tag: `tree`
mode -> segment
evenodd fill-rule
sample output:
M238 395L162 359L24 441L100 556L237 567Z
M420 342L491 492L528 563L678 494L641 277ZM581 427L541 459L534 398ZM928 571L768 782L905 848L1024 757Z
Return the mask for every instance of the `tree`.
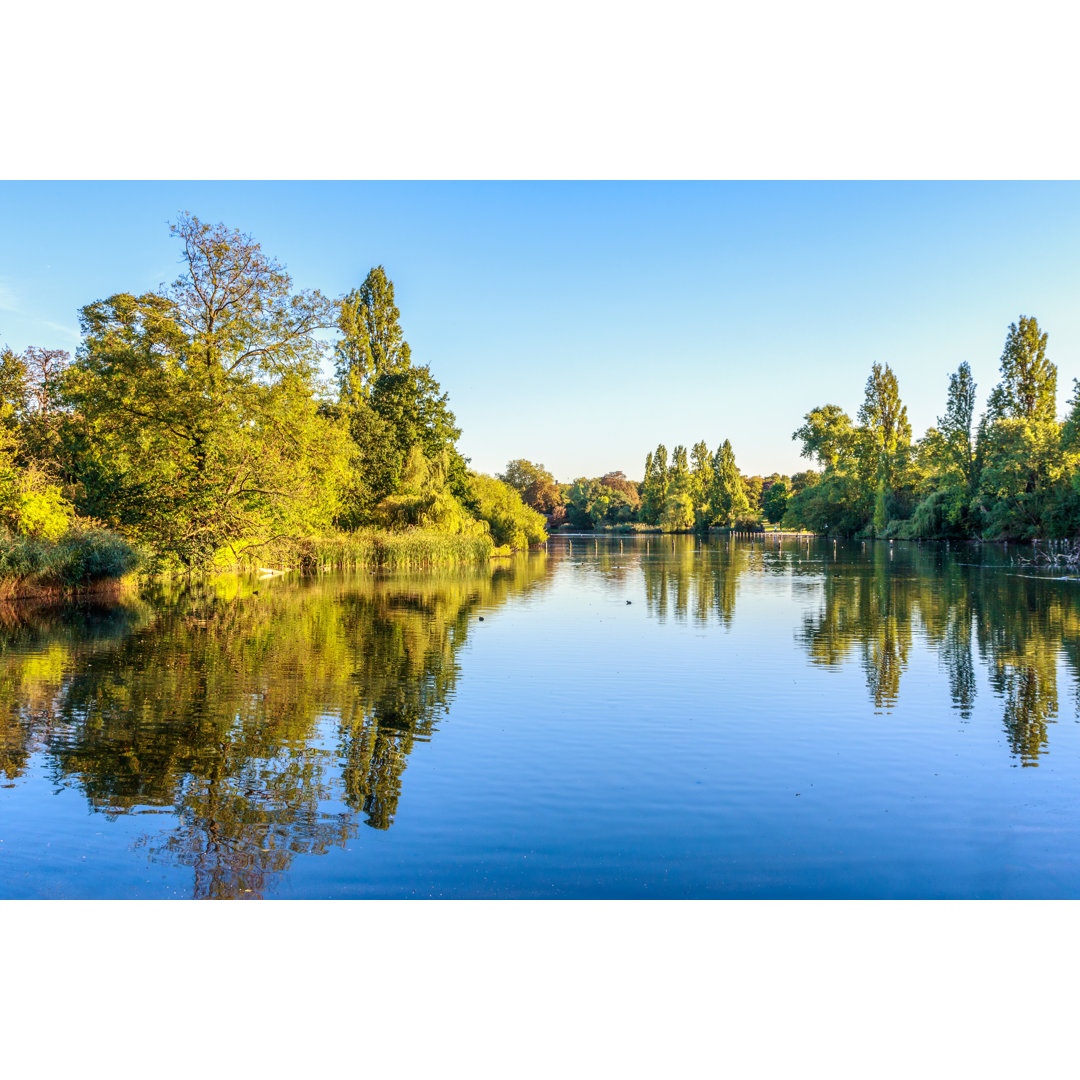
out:
M907 418L906 407L901 403L896 377L888 365L874 364L866 383L864 400L858 415L859 478L865 494L873 493L872 523L875 533L881 534L890 518L897 516L889 501L894 498L907 483L911 451L911 428Z
M494 542L499 546L508 545L516 549L524 549L530 546L543 543L547 538L543 518L540 513L524 503L517 489L501 480L482 474L470 472L469 477L472 506L479 519L487 524Z
M379 519L378 506L389 498L406 494L402 488L405 467L412 448L417 445L427 460L429 473L441 475L451 495L460 503L466 503L470 493L466 462L455 446L461 434L445 394L427 366L412 365L411 352L400 325L400 313L394 302L394 288L382 265L371 270L360 288L352 291L342 303L338 325L342 336L335 348L339 391L338 408L358 449L358 460L340 523L351 526L371 524Z
M691 451L691 480L690 491L693 504L696 528L706 528L708 524L708 502L712 479L712 457L703 439L695 444Z
M644 521L650 524L659 524L667 492L668 476L668 457L666 447L661 443L653 453L647 454L644 477L641 487L641 515Z
M911 444L911 428L907 418L906 407L901 403L896 377L888 365L874 364L866 384L864 401L859 411L858 417L864 433L865 472L875 477L886 491L895 490L901 482Z
M788 491L787 486L783 480L779 480L771 485L763 498L763 504L762 508L768 521L775 523L781 522L787 507L788 499Z
M838 468L847 462L854 450L855 434L850 417L837 405L827 404L809 411L804 417L805 423L792 434L792 440L802 441L801 456L808 458L817 458L823 469Z
M59 414L62 408L61 391L64 374L70 365L70 354L64 350L28 347L22 357L27 373L27 398L24 420L24 435L28 454L40 468L53 473L58 472L59 434Z
M1036 318L1020 317L1019 324L1010 325L1004 350L1000 360L1001 381L991 393L988 404L988 412L991 421L1007 418L1038 421L1053 420L1056 415L1056 390L1057 370L1055 365L1046 360L1047 333L1040 333Z
M16 354L10 348L0 349L0 423L10 431L16 427L25 414L30 397L29 372L24 358Z
M1036 319L1021 316L1019 324L1010 325L1000 364L1001 380L991 394L978 448L983 457L978 497L985 508L989 535L1024 538L1042 533L1054 500L1054 488L1064 482L1068 463L1063 453L1062 430L1056 419L1056 366L1046 359L1048 335L1040 331Z
M525 459L515 459L508 462L505 473L497 474L497 478L515 489L527 505L542 513L551 513L561 500L558 489L553 476L542 464L536 465Z
M456 443L461 434L446 395L427 367L411 366L405 369L385 372L376 379L367 399L358 401L352 411L351 429L359 454L350 508L344 520L351 525L366 524L373 520L374 508L386 498L400 493L405 464L412 447L418 446L430 464L442 469L449 491L461 502L467 501L469 488L466 461L457 450Z
M712 520L729 527L739 515L747 513L750 507L743 486L730 441L726 439L715 453L713 460L713 487L710 493L710 512Z
M341 305L338 327L343 335L335 347L336 368L343 398L352 402L364 396L380 375L404 371L411 365L411 351L399 323L400 313L394 302L394 287L381 265L370 270L361 287L350 292Z
M336 306L316 291L293 292L290 275L249 236L183 213L170 230L183 244L183 273L172 285L140 296L120 293L82 308L83 345L63 384L64 401L80 411L84 452L79 463L83 511L105 519L189 568L203 567L228 543L236 554L286 536L327 526L336 510L349 459L348 445L341 427L319 410L318 363L325 348L317 335L336 323Z
M950 375L946 411L944 416L939 417L937 429L941 438L941 465L945 471L951 471L965 486L972 487L977 479L975 474L976 452L972 428L973 424L976 386L972 378L969 363L963 362L954 374Z

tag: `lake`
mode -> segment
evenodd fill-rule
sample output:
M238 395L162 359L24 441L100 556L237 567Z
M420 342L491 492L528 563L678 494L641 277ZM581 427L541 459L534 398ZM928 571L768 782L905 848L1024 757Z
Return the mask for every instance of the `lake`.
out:
M1080 895L1080 582L1049 577L1013 564L1019 549L826 540L559 536L545 550L458 572L404 575L362 573L159 585L114 604L0 606L0 898L1075 898Z

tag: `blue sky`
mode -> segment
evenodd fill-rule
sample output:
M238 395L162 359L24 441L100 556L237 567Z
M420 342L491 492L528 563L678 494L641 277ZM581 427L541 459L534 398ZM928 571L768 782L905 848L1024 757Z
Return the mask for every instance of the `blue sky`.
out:
M943 410L948 373L970 361L983 402L995 382L1007 327L1022 314L1035 315L1050 337L1048 355L1059 366L1059 406L1063 412L1080 365L1080 187L1076 183L746 182L697 183L0 182L0 343L76 348L79 306L115 292L149 289L176 276L179 252L166 224L181 209L249 233L287 266L296 284L341 296L381 262L390 274L415 361L430 364L463 428L461 449L481 471L498 472L515 456L543 463L561 480L618 469L640 479L645 453L656 445L731 440L744 473L805 468L790 437L806 410L831 400L855 414L872 363L892 365L917 435Z

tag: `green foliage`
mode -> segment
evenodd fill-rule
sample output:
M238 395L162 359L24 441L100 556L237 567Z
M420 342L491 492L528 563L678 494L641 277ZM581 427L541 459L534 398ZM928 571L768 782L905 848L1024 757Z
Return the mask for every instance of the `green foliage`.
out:
M780 480L773 483L763 497L762 507L766 518L772 522L781 522L786 511L789 495L787 486L784 481Z
M751 508L743 486L742 479L736 464L734 454L729 440L725 440L715 453L713 459L713 475L709 496L710 520L724 526L730 526L736 518L747 513Z
M643 481L641 487L641 517L647 524L659 524L667 493L668 471L668 457L666 447L661 443L654 452L647 455Z
M470 507L479 519L487 524L495 544L519 550L540 544L547 540L544 518L539 512L525 504L517 490L501 480L484 474L470 472Z
M1056 413L1056 366L1045 359L1048 335L1040 332L1036 319L1020 316L1019 324L1011 323L1000 363L1002 379L990 395L988 407L989 418L992 422L1001 419L1019 419L1039 421L1052 421Z
M347 524L371 524L376 520L375 509L385 498L401 494L407 459L413 447L418 447L430 464L442 470L449 490L460 503L468 498L467 464L455 447L461 433L449 408L448 399L427 367L410 367L381 374L375 380L369 397L350 407L346 413L358 454L350 505L341 519Z
M48 540L26 535L18 536L0 530L0 593L24 592L45 589L70 589L92 585L101 581L121 578L139 568L141 558L136 549L116 533L104 529L79 527L70 529L58 540Z
M0 424L0 528L14 534L55 541L66 532L73 515L73 508L56 485L52 484L42 468L34 462L21 469L17 463L21 448L17 427L10 428ZM0 406L0 421L11 412L12 406L8 403Z
M831 470L817 483L803 489L789 498L783 521L784 527L803 528L825 535L852 536L864 528L868 518L865 495L856 476Z
M792 439L802 441L801 456L808 458L816 457L824 469L839 468L846 464L854 453L856 436L850 417L837 405L828 404L812 410L804 415L805 424L793 433Z
M508 462L505 473L497 474L497 478L515 489L527 505L544 514L550 514L562 501L561 494L552 474L546 470L542 464L536 465L525 459L516 459Z
M664 532L676 532L693 530L695 523L695 516L694 507L690 494L684 490L672 489L665 500L660 523Z
M356 402L366 396L372 383L382 375L400 372L411 366L411 350L404 338L399 322L400 313L394 302L394 288L383 267L371 268L361 288L351 291L341 304L338 326L342 336L335 348L336 371L344 401Z
M987 536L1025 539L1040 535L1053 515L1063 507L1063 491L1076 471L1078 462L1069 421L1064 427L1056 421L1056 367L1045 358L1048 335L1040 332L1036 319L1021 317L1019 325L1011 323L1001 361L1001 380L990 396L986 421L980 428L978 503L984 515Z
M118 294L82 309L83 346L64 383L64 404L79 411L82 439L78 471L82 511L101 518L184 567L207 567L217 549L239 536L259 536L260 542L328 525L337 512L350 461L350 444L341 425L321 410L316 372L324 348L317 333L335 324L335 306L316 292L293 293L290 276L248 236L183 215L171 230L184 244L184 273L162 294Z
M911 430L906 411L900 400L897 380L889 365L874 364L866 384L864 401L858 415L861 426L857 442L861 474L875 484L875 523L879 501L883 508L885 492L893 492L903 486L910 456Z
M575 528L584 529L604 528L608 526L633 521L641 504L636 485L626 479L622 471L615 471L598 478L579 477L562 492L562 500L566 509L569 523Z
M29 371L24 358L15 354L10 348L0 349L0 425L10 433L14 430L27 409L29 400Z

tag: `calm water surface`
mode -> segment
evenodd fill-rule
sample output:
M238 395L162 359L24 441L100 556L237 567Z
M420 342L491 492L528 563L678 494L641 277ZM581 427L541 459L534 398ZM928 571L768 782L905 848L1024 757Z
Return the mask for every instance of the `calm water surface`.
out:
M0 898L311 897L675 898L1080 897L1079 582L1042 578L1013 566L1001 550L876 543L557 537L546 551L476 570L420 576L334 575L163 588L115 606L0 607Z

